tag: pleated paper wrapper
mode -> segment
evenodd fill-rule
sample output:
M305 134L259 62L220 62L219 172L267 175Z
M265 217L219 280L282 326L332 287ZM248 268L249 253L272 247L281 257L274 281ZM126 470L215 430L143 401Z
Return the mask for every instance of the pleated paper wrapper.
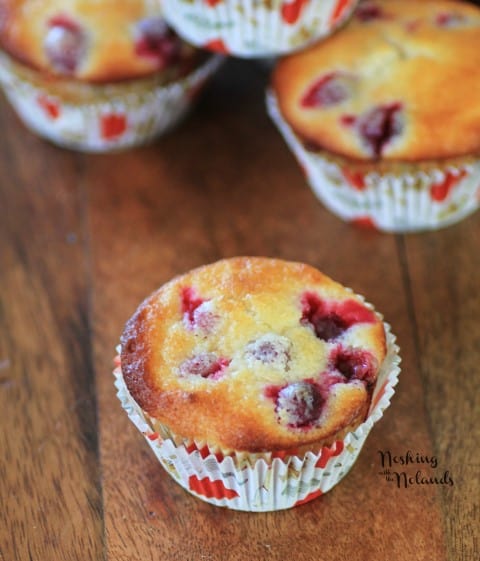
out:
M330 34L349 18L359 0L163 0L164 17L180 36L193 45L210 50L247 58L275 56L295 51Z
M369 433L390 403L400 372L399 350L389 325L384 323L387 339L387 355L381 367L373 393L370 409L366 420L354 431L317 453L308 452L302 457L293 456L279 457L276 453L252 454L245 452L228 453L209 447L207 443L181 439L144 413L129 393L123 379L118 356L114 372L117 395L129 418L143 435L166 472L191 494L214 505L242 511L261 512L288 509L308 502L331 490L350 470L357 458Z
M59 86L57 82L45 79L38 73L19 64L4 53L0 53L0 82L10 103L24 124L35 133L62 147L88 152L107 152L120 150L147 143L164 134L180 123L190 110L198 94L224 58L218 55L209 58L185 76L169 83L163 84L154 77L104 85L74 84Z
M326 208L343 220L387 232L411 232L438 229L456 223L477 210L480 205L480 160L474 160L458 165L448 164L425 170L384 173L373 171L363 174L345 164L341 165L325 152L308 150L282 116L274 93L269 89L266 97L267 111L300 165L313 192Z

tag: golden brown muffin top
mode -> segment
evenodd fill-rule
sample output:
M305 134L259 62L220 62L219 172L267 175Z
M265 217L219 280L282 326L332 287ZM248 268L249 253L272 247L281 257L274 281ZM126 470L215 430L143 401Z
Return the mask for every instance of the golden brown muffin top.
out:
M203 442L229 450L256 452L290 449L329 438L365 416L379 368L385 356L385 335L382 321L362 299L310 266L304 264L257 257L240 257L224 260L194 270L172 280L146 299L127 323L121 339L121 369L128 389L141 408L179 436Z
M147 76L175 65L184 64L193 56L194 49L183 42L169 29L162 17L159 0L0 0L0 47L16 59L42 72L89 82L110 82Z
M295 131L313 148L322 148L332 153L358 160L379 160L418 161L480 154L480 9L474 5L456 1L428 0L421 2L410 0L373 0L361 3L350 22L336 34L304 51L287 57L280 61L274 72L272 84L282 114Z

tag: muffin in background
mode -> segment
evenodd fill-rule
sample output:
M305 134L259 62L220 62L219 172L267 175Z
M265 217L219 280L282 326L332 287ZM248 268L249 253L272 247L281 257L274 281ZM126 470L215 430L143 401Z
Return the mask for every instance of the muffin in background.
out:
M223 260L194 270L173 279L145 300L126 324L114 373L120 402L169 474L185 489L205 501L235 509L251 511L279 510L296 506L321 495L341 480L352 466L372 426L389 403L399 372L399 356L390 328L364 299L306 264L259 257L240 257Z
M0 81L7 97L25 124L35 132L61 146L88 151L106 151L124 148L143 143L167 131L185 115L202 86L218 65L220 57L213 57L185 43L168 27L163 18L159 3L145 0L102 1L84 0L70 1L0 0Z
M338 33L302 52L283 58L274 69L266 104L271 116L299 161L313 190L326 207L345 220L372 225L381 230L401 232L439 228L458 221L478 208L480 201L480 71L480 9L472 4L445 0L426 0L419 3L411 0L377 0L361 2L349 23Z
M260 57L269 57L291 52L303 48L307 45L330 34L348 19L359 0L280 0L276 1L240 0L163 0L166 19L185 40L197 46L214 51L247 58Z

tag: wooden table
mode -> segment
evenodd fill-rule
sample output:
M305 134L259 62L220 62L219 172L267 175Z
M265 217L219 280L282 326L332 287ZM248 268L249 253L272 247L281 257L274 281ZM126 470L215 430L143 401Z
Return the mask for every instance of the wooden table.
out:
M472 561L478 559L480 307L480 213L442 231L412 235L387 235L345 224L325 210L306 185L297 164L265 113L263 93L268 71L256 62L228 61L186 123L154 145L119 154L84 156L53 147L25 130L3 99L0 103L0 454L0 561L113 561L362 560ZM367 297L392 325L402 349L402 375L391 406L373 430L355 466L343 482L321 498L293 510L263 514L235 512L211 506L187 494L163 470L116 400L111 374L114 349L125 322L143 297L174 275L219 258L241 254L264 255L308 262ZM379 451L435 457L438 463L392 467L414 477L417 470L440 478L447 470L454 485L411 485L399 488L384 476Z

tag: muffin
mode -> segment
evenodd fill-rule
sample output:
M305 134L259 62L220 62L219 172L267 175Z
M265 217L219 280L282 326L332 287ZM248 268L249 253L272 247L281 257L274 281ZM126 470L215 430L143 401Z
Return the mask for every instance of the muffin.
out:
M195 45L215 51L242 57L268 57L297 50L318 39L328 35L344 22L351 14L358 0L280 0L276 1L238 0L164 0L165 18L184 39Z
M184 116L201 87L218 65L220 57L212 57L182 41L164 22L159 3L142 0L126 0L122 2L81 0L71 2L23 0L3 0L0 5L0 81L11 104L28 127L59 145L89 151L105 151L137 145L167 131Z
M408 231L438 228L458 221L478 208L480 177L480 37L480 8L471 4L442 0L426 0L420 3L409 0L361 2L350 22L335 35L301 53L283 58L274 69L267 103L270 114L298 159L315 193L328 208L345 220L370 224L384 231Z
M300 263L257 257L241 257L222 260L174 278L145 300L125 325L115 376L121 402L167 471L189 492L213 504L248 511L277 510L299 505L326 492L342 478L354 462L371 427L387 405L398 376L398 352L388 326L366 301L310 266Z

